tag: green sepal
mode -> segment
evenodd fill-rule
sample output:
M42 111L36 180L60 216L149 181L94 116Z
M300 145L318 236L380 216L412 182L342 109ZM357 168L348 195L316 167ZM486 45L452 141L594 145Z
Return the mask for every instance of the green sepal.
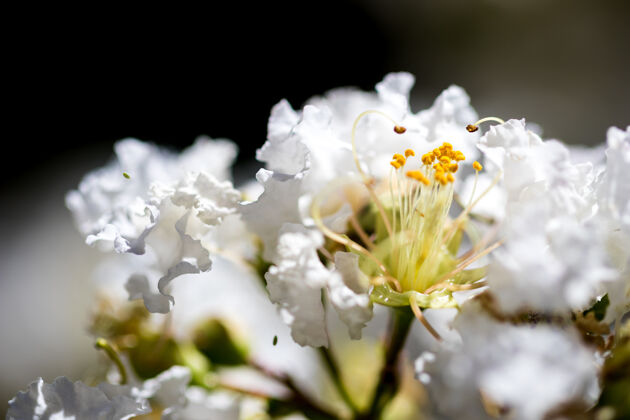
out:
M414 291L409 291L401 293L394 290L387 284L382 284L374 287L370 295L371 301L385 306L396 307L408 306L411 298L415 298L417 303L420 308L455 308L459 306L456 301L449 292L441 291L436 291L429 294L425 294Z
M450 283L455 284L461 285L466 284L471 284L485 277L487 273L487 266L482 266L474 269L464 270L460 272L450 279Z

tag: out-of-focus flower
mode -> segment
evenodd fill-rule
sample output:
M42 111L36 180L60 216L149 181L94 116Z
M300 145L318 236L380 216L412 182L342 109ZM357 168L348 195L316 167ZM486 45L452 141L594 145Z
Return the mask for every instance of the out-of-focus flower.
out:
M226 179L236 151L234 145L227 141L213 141L203 138L179 155L169 153L152 145L133 140L123 140L116 145L116 160L106 167L88 175L81 183L78 191L69 192L66 200L68 206L73 212L79 228L87 236L86 242L102 249L138 255L137 271L128 278L127 288L130 299L143 299L148 309L153 312L167 313L175 301L168 291L169 284L176 276L210 270L211 264L209 252L202 242L226 217L234 213L241 196Z
M104 382L97 387L90 387L79 381L73 383L65 377L59 377L51 384L44 383L42 377L30 384L27 391L18 393L9 403L9 409L7 413L7 420L38 419L56 419L61 420L68 419L123 420L131 418L137 415L149 413L150 409L146 400L135 394L134 387L113 385Z
M596 219L604 231L606 249L615 267L620 273L613 282L607 284L606 289L610 302L605 321L617 320L618 324L622 315L630 310L630 184L628 180L628 174L630 170L630 125L625 131L615 127L609 129L607 135L606 164L605 169L599 174L596 187L596 193L598 208Z
M617 208L621 202L622 211L628 200L616 179L624 154L621 150L610 151L607 165L597 176L590 162L572 164L569 150L558 141L543 141L534 133L526 129L524 120L510 120L503 124L493 126L480 140L479 147L485 155L488 174L497 173L502 179L494 189L502 194L484 197L479 208L502 209L501 211L486 215L502 221L503 246L494 253L495 259L489 270L487 281L500 309L506 313L531 310L546 313L567 313L588 308L599 297L607 293L615 299L618 315L628 308L627 281L620 275L628 257L627 250L614 255L612 243L624 235L610 234L624 222ZM623 148L623 131L612 128L609 132L609 150Z
M157 408L161 408L161 419L166 420L198 420L205 419L228 420L238 420L240 411L240 400L235 394L222 391L211 392L199 387L190 387L191 375L190 369L180 366L174 366L153 378L145 381L138 386L136 393L140 397L150 401Z
M442 350L436 353L424 353L416 362L417 375L429 391L430 404L437 414L446 418L489 419L500 415L521 420L539 419L564 405L576 404L585 409L595 402L599 392L597 376L598 367L594 353L584 346L575 330L543 325L515 325L498 322L481 311L478 304L468 302L454 321L454 328L460 335L461 339L446 344Z
M79 381L73 383L65 377L59 377L51 384L45 384L41 378L31 384L26 392L20 392L10 403L7 419L11 420L34 419L69 419L124 420L153 411L160 413L163 420L195 420L199 419L238 420L241 400L234 395L223 391L212 392L196 387L188 387L192 375L188 368L181 366L175 366L144 382L133 379L133 385L114 385L107 383L102 383L96 387L90 387Z

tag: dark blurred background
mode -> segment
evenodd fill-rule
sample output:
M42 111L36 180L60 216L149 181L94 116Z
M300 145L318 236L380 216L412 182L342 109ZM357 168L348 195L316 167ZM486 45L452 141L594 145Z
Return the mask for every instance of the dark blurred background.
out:
M2 336L0 397L5 400L40 374L48 380L64 373L76 379L87 359L76 354L91 351L84 329L90 268L98 257L74 231L63 201L65 191L76 186L84 173L107 162L115 140L133 136L177 149L190 145L199 134L230 138L239 144L242 176L253 176L256 167L248 164L265 139L267 118L272 105L285 97L297 108L309 97L346 84L370 90L389 71L407 70L418 78L411 98L414 111L429 106L439 92L453 83L464 86L481 116L524 117L543 126L545 137L556 137L571 143L595 145L605 140L606 127L630 125L630 2L626 0L487 0L483 1L373 0L320 0L316 2L213 2L202 8L104 5L90 8L59 6L7 12L3 53L4 88L2 188L0 266L0 332Z
M27 182L61 159L75 166L75 153L93 150L105 159L114 141L131 136L183 149L199 134L230 138L240 145L242 162L253 158L255 149L264 142L269 109L283 97L298 107L311 96L335 87L349 85L370 89L389 71L408 70L417 76L413 105L416 110L429 105L437 94L453 82L466 88L481 115L524 117L541 124L547 136L561 138L570 143L593 144L603 141L606 127L630 123L630 3L626 1L535 0L435 1L409 0L322 0L307 3L282 1L255 4L215 2L201 11L152 7L92 10L38 10L23 16L22 26L7 40L9 56L4 65L13 74L5 83L11 92L7 122L16 129L5 144L15 151L13 165L2 165L3 180L13 184Z

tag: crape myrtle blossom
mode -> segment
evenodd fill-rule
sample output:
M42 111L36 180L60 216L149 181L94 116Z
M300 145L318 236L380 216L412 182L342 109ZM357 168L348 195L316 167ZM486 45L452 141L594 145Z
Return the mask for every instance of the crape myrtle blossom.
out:
M630 299L627 265L629 250L624 216L630 196L625 195L626 183L621 181L620 174L628 165L629 130L610 129L608 135L607 164L595 173L591 163L572 165L567 148L557 141L544 141L526 128L523 120L511 120L493 127L480 139L479 147L484 154L486 171L500 180L494 188L502 192L498 196L485 195L479 208L490 208L504 204L504 209L489 216L501 222L502 246L494 252L487 278L489 299L466 303L451 326L460 337L449 341L432 353L424 353L416 362L418 378L428 387L432 407L438 418L462 417L479 419L500 416L519 419L538 419L571 407L585 410L595 403L599 394L597 380L602 354L584 345L576 329L566 322L606 295L610 303L603 322L610 323L628 311ZM533 325L525 323L524 312L544 320L548 315L559 315L564 322L548 325ZM606 326L599 333L609 333Z
M103 383L96 387L90 387L79 381L73 383L65 377L59 377L50 384L45 383L41 378L30 384L27 390L19 393L10 401L7 416L8 420L34 419L43 420L53 419L58 420L82 419L109 420L122 420L131 418L151 411L146 400L134 394L135 390L129 386L122 386Z
M173 366L154 378L138 383L135 393L141 398L148 400L155 408L161 410L161 419L166 420L199 420L203 419L232 420L238 420L240 411L240 401L234 393L220 391L210 392L199 387L189 386L191 379L191 372L189 368L181 366Z
M263 243L263 258L273 264L265 276L273 301L277 303L286 322L291 326L294 339L302 345L327 346L321 292L325 290L342 320L347 324L353 338L360 338L361 328L370 317L370 278L397 282L387 269L400 271L411 278L403 284L404 292L427 289L442 275L454 269L457 263L453 257L445 264L432 264L439 272L423 272L426 279L413 285L412 274L394 260L402 252L416 253L412 264L428 260L431 246L434 252L458 230L453 227L448 234L445 224L452 197L452 183L459 161L479 155L474 146L477 137L464 129L465 125L477 117L461 87L452 86L441 94L430 109L415 114L410 111L408 97L414 78L406 73L388 74L376 87L376 94L340 88L312 100L300 111L294 111L285 100L274 107L269 121L267 141L256 155L268 168L258 171L257 178L265 189L256 202L245 203L241 211L248 228L259 236ZM355 233L367 237L358 218L367 209L376 210L367 203L371 199L378 204L377 218L385 218L389 237L374 254L364 253L351 261L337 251L357 251L357 247L329 249L328 263L323 263L318 253L326 253L327 240L350 233L347 226L352 225ZM412 158L413 149L431 151L447 135L449 141L430 153L433 160L420 163L420 157L399 171L404 162L392 170L391 155L407 150L404 160ZM427 230L433 224L438 232L426 232L434 241L403 250L402 230ZM439 307L456 304L447 296L429 297L412 294L400 296L394 305L409 305L409 299L420 298L423 307L431 302ZM394 242L395 255L386 255L388 267L372 267ZM431 223L418 221L423 209L428 209ZM392 232L390 213L402 212ZM379 304L390 300L381 291ZM361 247L375 248L369 239ZM344 189L343 195L335 194L333 189ZM390 198L405 194L404 201ZM337 258L342 258L343 269L339 269ZM419 187L424 179L430 188ZM372 223L372 232L379 228ZM440 162L440 150L445 153Z
M492 214L483 214L499 221L503 220L501 231L505 244L494 253L495 259L489 269L487 281L500 309L506 313L530 310L546 313L565 313L588 308L598 298L610 291L613 286L628 283L619 276L620 268L626 264L613 263L609 248L611 228L605 226L611 218L622 222L605 209L610 202L602 203L601 191L618 188L605 168L598 176L590 162L571 164L570 151L560 142L553 140L544 141L525 126L524 120L510 120L502 124L491 127L478 143L484 155L487 174L498 173L502 181L493 189L497 192L493 197L489 194L481 201L479 209L500 209ZM628 301L628 297L622 290L608 294L611 299ZM608 134L613 133L619 134L622 130L612 129ZM616 145L624 143L612 141Z
M585 409L594 403L599 393L597 374L598 366L594 353L583 345L580 337L576 330L547 325L515 325L497 321L484 312L478 303L470 301L465 304L453 323L453 329L460 335L459 339L446 342L439 352L424 352L416 362L417 378L426 385L430 398L430 406L435 418L464 418L475 420L501 417L522 420L541 419L564 406L576 405Z
M79 230L86 236L86 242L101 249L137 255L143 268L129 277L127 287L131 299L143 299L148 309L153 312L167 313L174 302L168 291L169 282L179 275L209 270L211 266L210 254L202 241L225 217L234 213L240 196L228 180L230 166L236 154L236 147L230 141L199 138L195 144L178 155L164 150L150 144L131 139L121 141L115 145L116 159L105 167L87 175L76 190L69 193L66 198L67 205L73 213Z
M288 415L322 418L413 418L426 408L434 418L508 418L528 420L571 417L576 412L599 418L619 408L609 396L620 393L615 369L626 364L623 318L630 308L630 188L625 178L630 169L630 130L609 129L605 161L603 149L579 150L540 137L540 132L520 119L478 118L465 91L454 85L443 91L428 110L412 113L408 98L414 79L408 73L392 73L376 86L374 93L342 88L312 99L299 111L283 100L272 109L267 140L256 154L265 167L256 174L257 183L234 189L228 176L236 151L232 142L201 139L180 155L137 140L126 139L116 144L116 157L110 164L87 175L65 200L88 244L108 252L95 272L99 294L89 329L116 368L97 375L110 381L95 387L61 378L48 385L41 378L11 400L8 418L84 418L125 419L148 413L169 420L272 418ZM479 133L480 123L499 123ZM418 393L422 382L429 401ZM417 318L425 329L412 328Z
M134 385L115 385L103 382L96 387L90 387L79 381L73 383L65 377L59 377L51 384L44 383L41 378L29 385L27 392L21 392L9 402L8 420L34 419L45 420L50 419L62 420L67 419L124 420L159 410L162 420L197 420L210 418L220 420L238 420L240 410L238 397L226 392L208 392L197 387L188 387L191 377L190 369L182 366L174 366L155 377L144 382L133 380Z
M607 284L607 290L610 303L605 320L609 322L616 320L618 325L621 316L630 310L630 184L627 179L630 169L630 125L624 130L614 127L609 128L607 135L606 163L605 167L598 175L595 192L598 208L597 219L605 233L606 249L610 255L613 265L620 273L613 282Z
M571 164L569 151L562 143L553 140L545 141L526 128L524 120L510 120L502 124L492 126L478 143L484 155L488 174L498 173L502 180L495 189L502 192L504 201L492 203L493 196L484 197L486 207L503 208L500 212L504 215L502 230L504 245L494 253L495 261L491 264L487 280L501 310L508 312L527 310L554 312L587 308L605 289L605 284L614 278L615 270L611 267L597 223L588 220L595 210L593 196L594 180L593 167L591 163ZM498 212L491 217L499 218Z

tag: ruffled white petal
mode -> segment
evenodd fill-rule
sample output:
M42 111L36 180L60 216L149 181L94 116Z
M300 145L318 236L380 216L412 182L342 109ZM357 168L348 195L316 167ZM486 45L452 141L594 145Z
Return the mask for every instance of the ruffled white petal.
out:
M153 273L158 273L160 277L157 283L157 292L168 299L171 305L174 304L174 299L168 292L169 283L175 278L184 274L193 274L208 270L212 267L208 251L203 246L199 239L195 239L186 231L191 212L173 205L167 197L160 205L162 216L158 223L147 238L147 244L151 251L145 258L145 272L138 272L130 277L126 287L130 294L130 299L144 298L148 310L152 312L165 313L170 310L170 305L165 305L165 300L158 295L152 284L148 279Z
M158 402L160 406L165 407L162 413L162 420L173 420L181 418L179 413L187 404L186 391L191 378L191 373L189 368L181 366L174 366L153 378L145 381L139 390L138 395L146 399L150 398Z
M325 325L325 318L324 309L321 298L322 289L326 286L332 273L324 267L317 255L316 249L323 244L323 237L319 232L311 231L299 224L284 224L280 230L277 249L277 256L273 265L265 275L271 300L279 306L282 318L291 328L291 335L298 344L316 347L329 345Z
M196 387L189 387L185 392L186 403L184 407L166 417L165 420L204 420L208 419L217 420L240 420L240 400L231 394L223 392L214 392L210 393L202 388Z
M164 313L169 311L174 299L168 293L168 284L179 275L208 271L211 266L209 255L201 240L226 217L236 213L241 196L228 181L220 181L229 176L229 169L237 150L229 140L213 141L201 137L193 146L178 155L167 152L153 145L134 140L125 140L116 144L116 160L106 167L87 175L77 190L67 195L67 204L75 215L80 230L87 235L86 242L102 249L139 255L139 269L131 275L126 286L131 299L143 298L149 311ZM124 171L130 178L122 176Z
M563 312L587 308L605 288L606 284L615 278L615 272L610 263L598 226L591 224L582 224L572 217L553 217L553 211L542 203L528 205L520 210L517 217L513 217L504 228L505 235L505 244L494 253L495 259L490 268L487 279L490 289L497 299L500 308L507 313L529 310L548 312Z
M206 138L200 138L194 145L177 155L151 144L132 139L123 140L115 144L115 160L108 165L87 175L80 183L78 190L69 192L66 198L66 204L72 212L80 232L90 238L89 242L107 249L114 249L118 252L133 252L139 254L143 252L142 237L154 222L155 215L153 209L147 209L150 195L150 186L154 183L171 183L183 178L188 171L204 171L220 180L228 179L231 165L236 154L236 147L227 140L212 141ZM129 178L125 177L123 173L129 174Z
M608 295L610 302L605 321L609 322L618 319L630 310L630 183L628 183L628 175L630 171L630 125L625 131L612 126L607 133L606 166L597 181L596 193L599 210L596 216L598 222L602 225L606 235L606 244L612 260L619 273L615 281L608 284L605 291Z
M483 397L486 407L493 406L507 412L507 417L526 420L536 420L565 403L583 403L588 405L594 403L599 393L597 378L597 365L594 354L585 347L576 331L543 325L532 326L528 325L518 326L500 323L480 312L476 305L467 305L456 319L455 327L461 336L461 342L451 343L436 353L424 353L416 363L417 376L429 390L431 404L436 411L445 417L479 419L492 418L484 408Z
M36 419L43 420L51 419L62 420L90 419L99 420L124 420L141 414L145 414L151 411L145 399L133 395L133 388L126 386L117 386L104 383L96 387L90 387L79 381L73 383L65 377L59 377L51 384L44 383L41 378L30 384L27 391L18 393L9 403L7 415L8 420Z
M477 133L470 133L464 128L469 124L476 122L478 118L477 113L470 104L470 99L464 89L456 85L452 85L441 93L436 99L431 108L418 113L418 120L429 143L446 141L452 144L454 149L462 151L468 161L472 162L477 158L478 152L474 146L479 137Z
M347 325L350 337L353 339L360 339L362 330L373 315L372 303L368 293L369 281L366 276L362 273L358 265L358 255L346 252L337 252L335 255L335 263L336 271L339 275L330 276L329 281L328 290L330 299L341 320Z
M607 253L600 223L590 220L596 210L593 194L593 166L588 163L573 165L567 148L558 141L543 141L535 134L527 129L524 120L509 120L505 124L495 125L481 138L479 146L486 158L487 168L490 173L502 171L502 182L480 202L480 213L491 216L500 221L505 214L502 229L505 244L494 253L495 259L489 270L487 281L502 310L509 313L526 310L557 312L585 309L601 294L616 276ZM492 212L492 205L499 207Z
M280 228L285 223L299 223L301 219L299 208L299 202L301 183L303 176L302 172L295 176L279 174L261 168L256 175L258 182L263 185L265 189L255 202L244 204L241 210L242 216L248 228L262 239L264 245L263 258L268 261L274 261Z
M213 176L202 172L200 173L189 173L185 180L181 181L172 193L171 197L171 201L176 205L184 208L193 210L194 214L205 224L211 226L218 225L224 217L234 213L240 200L241 196L239 192L232 188L231 182L227 181L220 182Z

